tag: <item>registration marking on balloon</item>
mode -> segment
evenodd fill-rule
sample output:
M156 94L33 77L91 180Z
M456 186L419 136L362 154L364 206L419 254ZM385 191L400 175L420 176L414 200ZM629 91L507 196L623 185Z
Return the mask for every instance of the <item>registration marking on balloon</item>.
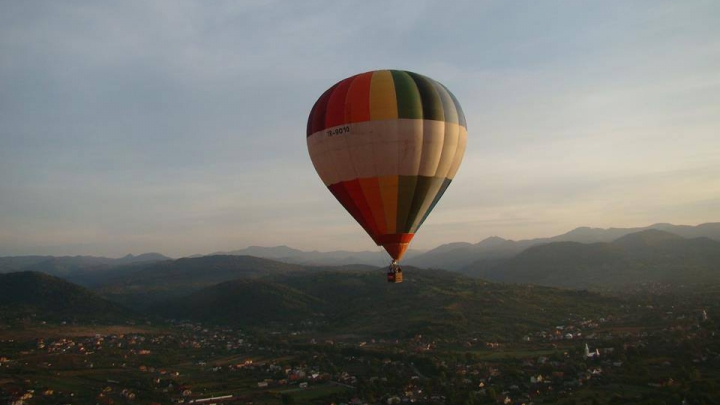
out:
M345 134L349 134L351 130L351 127L347 125L343 126L341 126L331 129L327 130L326 133L329 136L341 135Z
M380 70L357 75L341 81L326 91L315 104L308 119L307 134L308 150L315 169L329 190L378 245L382 245L395 261L401 260L413 237L446 190L454 177L462 160L467 140L467 127L464 115L456 98L440 83L419 74L396 70Z

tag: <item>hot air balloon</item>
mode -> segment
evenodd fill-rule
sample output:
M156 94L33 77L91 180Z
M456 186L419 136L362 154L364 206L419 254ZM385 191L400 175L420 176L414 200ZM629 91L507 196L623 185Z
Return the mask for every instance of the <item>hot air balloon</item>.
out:
M387 281L402 282L402 272L397 264L405 253L413 237L437 203L453 179L463 158L467 139L467 128L464 114L455 96L442 84L420 74L398 70L377 70L356 75L342 80L323 93L313 106L307 122L307 145L312 162L321 179L335 197L361 226L378 246L383 246L392 259Z

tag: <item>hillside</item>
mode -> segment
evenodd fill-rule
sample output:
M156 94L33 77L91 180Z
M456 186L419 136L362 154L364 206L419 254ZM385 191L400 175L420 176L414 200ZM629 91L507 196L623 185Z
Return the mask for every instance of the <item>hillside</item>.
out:
M15 272L17 273L0 274L0 318L7 319L14 319L35 314L39 319L48 320L64 320L116 322L126 320L136 315L122 306L104 299L92 292L59 278L38 272Z
M405 260L405 264L426 268L441 268L451 270L460 270L480 261L493 261L512 257L533 246L556 242L570 242L587 243L611 242L626 235L646 230L658 230L668 232L686 238L706 237L720 242L720 222L690 226L659 223L647 227L629 228L599 228L581 227L557 236L516 241L495 237L487 238L475 244L462 243L453 243L440 246L425 253Z
M659 283L696 285L720 282L720 242L707 238L686 239L664 231L651 229L623 236L612 242L586 244L574 242L556 242L532 247L512 258L493 262L478 261L462 270L466 274L493 281L575 288L619 288L646 283Z
M170 300L152 307L151 310L165 317L202 320L204 322L210 322L226 324L258 325L267 325L277 322L290 322L305 319L315 319L317 309L323 307L320 299L308 295L283 285L263 280L241 279L221 283L190 294L190 295Z
M222 323L242 326L257 324L262 314L272 314L270 319L297 324L307 320L322 325L323 330L334 333L351 333L362 335L413 336L417 334L429 334L448 337L473 330L486 337L520 335L533 328L562 322L571 314L590 316L606 316L612 305L608 299L591 293L547 288L495 284L471 279L455 273L406 268L406 282L399 284L387 284L382 270L346 272L330 271L297 273L260 280L244 280L224 283L167 303L160 311L163 315L200 320L209 319Z
M141 307L150 303L186 295L204 288L227 281L243 278L258 278L276 274L281 274L306 271L305 267L249 256L208 256L197 258L187 258L170 261L158 262L136 267L131 271L120 272L95 288L100 294L113 300L135 308Z

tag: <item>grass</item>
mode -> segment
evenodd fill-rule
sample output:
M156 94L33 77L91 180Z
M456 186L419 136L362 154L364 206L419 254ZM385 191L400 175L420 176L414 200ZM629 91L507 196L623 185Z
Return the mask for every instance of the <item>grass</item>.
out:
M34 326L23 328L16 328L0 330L0 340L6 340L10 339L21 340L26 340L38 338L43 338L47 339L59 337L79 337L94 336L95 334L106 335L137 334L169 334L170 330L166 328L154 326L120 325L76 326L66 325L61 326L55 325L48 325L44 326Z
M329 384L321 384L319 385L310 385L306 388L291 388L284 390L277 390L272 392L279 394L287 394L292 395L296 403L300 404L304 404L314 400L321 399L330 395L346 393L349 389L347 388Z

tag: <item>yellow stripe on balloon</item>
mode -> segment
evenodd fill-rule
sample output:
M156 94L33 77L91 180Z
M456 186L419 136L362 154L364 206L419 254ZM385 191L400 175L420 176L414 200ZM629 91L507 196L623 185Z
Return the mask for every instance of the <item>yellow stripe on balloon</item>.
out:
M398 119L398 112L397 101L393 78L391 72L387 70L374 72L371 80L370 91L370 120Z

